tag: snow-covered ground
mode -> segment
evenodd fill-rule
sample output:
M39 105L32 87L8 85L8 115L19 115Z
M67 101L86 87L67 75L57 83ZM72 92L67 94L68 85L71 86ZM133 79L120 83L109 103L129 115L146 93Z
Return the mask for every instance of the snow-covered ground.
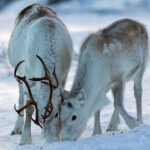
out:
M32 3L36 1L44 2L44 0L22 0L13 3L9 6L4 9L0 13L0 150L15 149L23 150L26 149L42 149L46 150L50 149L55 150L76 150L80 149L85 150L101 150L99 149L106 150L110 149L113 150L149 150L150 148L150 99L150 67L149 63L145 73L143 83L143 118L144 124L138 127L133 130L129 130L121 117L121 124L119 127L120 131L113 133L107 133L105 132L113 110L113 101L111 93L107 93L112 102L107 107L103 109L101 116L101 121L102 127L104 134L91 137L91 135L93 128L93 118L90 118L87 127L80 140L75 142L64 142L60 143L44 144L41 135L39 127L32 125L32 130L33 144L24 146L18 146L20 136L18 135L11 136L10 134L12 129L13 129L16 117L16 114L12 106L17 103L18 93L18 89L16 81L13 77L13 73L10 67L7 62L7 58L6 51L8 43L9 38L12 31L13 27L14 20L18 11L27 5ZM108 25L112 22L118 19L126 17L138 20L146 25L150 36L150 15L148 10L150 7L150 2L145 0L136 0L132 1L126 0L118 0L112 3L112 0L101 1L101 2L94 0L94 2L90 3L90 0L84 0L84 3L78 0L73 0L67 4L68 3L64 3L57 5L50 6L55 9L60 17L68 28L71 34L73 40L74 46L74 53L72 66L69 74L66 89L70 89L73 79L75 73L78 56L79 48L82 42L87 35L92 32L104 27ZM133 91L133 83L129 82L126 87L125 98L125 106L129 113L135 117L136 115L135 101Z

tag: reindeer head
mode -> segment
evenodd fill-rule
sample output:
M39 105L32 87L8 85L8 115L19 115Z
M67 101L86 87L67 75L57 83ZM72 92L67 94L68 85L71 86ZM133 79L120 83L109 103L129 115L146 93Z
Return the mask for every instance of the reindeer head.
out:
M61 136L63 141L71 140L75 140L80 136L84 129L86 124L84 115L82 115L84 112L84 108L83 110L85 103L85 94L83 90L81 90L79 94L74 98L71 98L65 99L62 105L61 112L61 118L62 130L62 134Z
M53 84L50 76L50 73L44 62L41 57L37 55L37 57L42 64L45 72L45 74L43 77L39 78L32 78L28 80L27 81L26 76L22 77L18 76L17 73L18 67L25 61L20 61L17 65L14 72L14 76L15 76L18 82L23 82L25 85L27 89L28 93L28 99L27 104L18 110L17 111L16 106L14 107L17 113L20 115L21 111L25 109L29 106L31 105L34 106L35 110L35 119L31 118L34 123L38 125L42 128L46 126L47 129L49 127L52 133L51 136L56 135L58 131L56 129L56 132L54 134L53 127L57 126L58 128L59 118L59 108L62 98L60 92L59 84L55 69L55 66L52 74L55 80L55 85ZM28 81L35 82L35 85L31 88L30 88Z

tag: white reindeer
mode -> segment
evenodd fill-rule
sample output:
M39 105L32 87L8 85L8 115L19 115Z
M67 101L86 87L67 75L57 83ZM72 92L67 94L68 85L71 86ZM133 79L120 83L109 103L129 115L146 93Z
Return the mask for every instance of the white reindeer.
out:
M53 10L45 6L38 4L34 4L25 8L21 11L16 19L15 27L10 40L8 50L8 55L10 63L15 69L15 76L19 82L19 111L15 108L19 115L16 122L14 130L13 129L12 134L19 134L22 132L20 144L26 144L31 143L31 119L38 125L43 128L44 137L47 142L52 142L58 140L59 136L59 112L58 112L61 101L60 85L64 85L66 80L70 65L72 53L72 43L71 38L65 26ZM31 118L33 111L33 107L34 106L36 115L35 120ZM25 123L22 115L25 108L26 108L26 116ZM26 97L26 104L24 107L24 98L24 94ZM26 89L20 81L24 81L23 82L27 88Z
M107 104L108 100L105 94L111 89L113 94L114 100L114 111L109 125L107 130L116 130L119 122L119 114L123 117L129 128L133 128L142 122L142 110L141 106L142 88L142 79L146 64L148 56L148 38L147 33L145 28L142 24L130 19L123 19L113 23L109 26L90 35L86 39L83 43L80 50L80 55L78 67L73 86L69 95L64 101L61 112L62 134L61 136L63 141L66 140L76 140L80 136L84 129L86 125L88 118L95 112L94 130L93 135L101 133L100 120L100 110ZM137 112L137 119L135 119L128 114L124 108L123 101L124 88L127 81L132 79L134 80L134 92L136 100Z

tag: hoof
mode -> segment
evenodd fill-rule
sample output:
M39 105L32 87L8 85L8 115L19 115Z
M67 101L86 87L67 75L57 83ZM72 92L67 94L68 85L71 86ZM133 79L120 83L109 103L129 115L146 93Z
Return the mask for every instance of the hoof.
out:
M114 126L110 125L109 126L106 131L107 132L118 131L118 125Z
M32 143L32 139L29 137L27 138L21 137L19 144L20 145L31 144Z
M11 133L11 135L21 135L22 131L23 130L19 128L15 128Z
M134 118L130 118L130 119L126 121L127 124L130 129L132 129L136 127L141 123L139 122L135 119Z

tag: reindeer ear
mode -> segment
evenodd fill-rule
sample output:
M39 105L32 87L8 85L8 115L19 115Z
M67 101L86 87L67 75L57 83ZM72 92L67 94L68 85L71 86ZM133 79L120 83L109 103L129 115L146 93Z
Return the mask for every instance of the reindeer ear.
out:
M85 92L83 88L78 95L76 96L78 97L76 97L80 104L80 106L83 106L85 102Z
M84 100L85 98L85 93L84 89L81 89L79 95L78 93L77 98L80 102L80 100Z

